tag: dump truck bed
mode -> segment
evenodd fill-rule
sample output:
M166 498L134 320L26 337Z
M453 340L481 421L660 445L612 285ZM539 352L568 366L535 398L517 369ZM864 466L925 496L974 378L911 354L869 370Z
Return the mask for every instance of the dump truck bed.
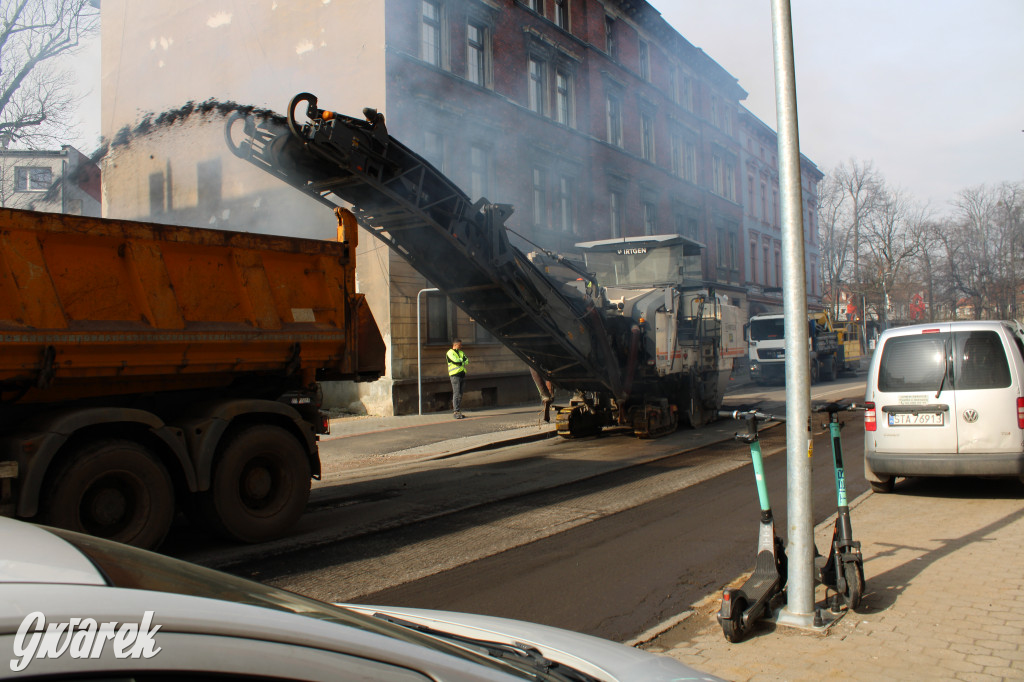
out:
M248 374L294 377L307 386L315 379L374 379L384 371L384 345L364 298L354 290L356 226L344 231L344 241L334 242L4 209L0 209L0 394L4 402L54 401L95 396L225 386Z

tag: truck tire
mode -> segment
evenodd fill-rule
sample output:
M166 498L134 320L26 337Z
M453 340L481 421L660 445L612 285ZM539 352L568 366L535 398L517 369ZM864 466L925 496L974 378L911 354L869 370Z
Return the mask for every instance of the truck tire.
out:
M822 378L823 381L830 382L835 381L837 376L837 359L834 355L827 358L823 363Z
M49 489L41 520L47 524L149 549L157 547L169 531L175 513L174 490L170 475L158 458L141 444L129 440L109 439L87 444L69 457L58 469L48 485Z
M261 542L280 537L294 525L305 509L310 493L310 466L305 450L293 435L278 426L258 425L245 428L233 436L215 463L210 489L201 494L200 502L204 516L219 533L229 538L248 543Z

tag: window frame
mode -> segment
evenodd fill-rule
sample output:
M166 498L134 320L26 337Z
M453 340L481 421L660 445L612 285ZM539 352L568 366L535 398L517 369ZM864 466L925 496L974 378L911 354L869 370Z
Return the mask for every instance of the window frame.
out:
M14 188L15 192L34 193L40 193L48 191L54 183L54 175L53 168L48 166L15 166L15 175ZM39 181L41 176L45 176L45 181Z
M466 23L466 77L470 82L488 89L491 85L491 27L486 23L470 16ZM473 29L479 33L479 39L474 42L471 37ZM478 63L474 65L471 54L477 54Z
M605 97L606 101L606 126L607 142L612 145L619 148L624 148L623 137L622 104L622 98L618 93L612 92L607 92Z
M529 54L528 59L527 78L528 91L527 108L544 117L546 109L546 81L547 61L534 54Z
M420 60L438 68L444 68L444 51L443 47L444 25L444 4L438 0L420 0L420 56ZM427 40L427 34L428 30L432 32L436 40L432 46ZM436 9L436 15L429 18L425 11L429 7Z

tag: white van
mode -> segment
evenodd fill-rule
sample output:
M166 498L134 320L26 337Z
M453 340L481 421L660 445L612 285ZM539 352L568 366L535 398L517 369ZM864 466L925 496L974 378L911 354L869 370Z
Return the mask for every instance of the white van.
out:
M865 474L874 492L891 492L896 476L948 476L971 475L1024 477L1024 328L1018 322L994 321L963 321L910 326L884 330L871 361L866 392L865 435Z

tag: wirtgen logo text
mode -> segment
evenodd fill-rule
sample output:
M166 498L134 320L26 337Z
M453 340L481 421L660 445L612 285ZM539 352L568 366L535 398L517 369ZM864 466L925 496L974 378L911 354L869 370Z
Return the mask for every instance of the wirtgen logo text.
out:
M25 670L32 659L57 658L66 655L75 659L100 658L105 647L110 646L116 658L151 658L161 651L153 637L161 626L151 627L154 611L145 611L141 623L96 622L93 618L71 618L68 622L46 623L43 612L33 612L27 615L19 627L13 645L14 658L10 660L10 669L16 673Z

